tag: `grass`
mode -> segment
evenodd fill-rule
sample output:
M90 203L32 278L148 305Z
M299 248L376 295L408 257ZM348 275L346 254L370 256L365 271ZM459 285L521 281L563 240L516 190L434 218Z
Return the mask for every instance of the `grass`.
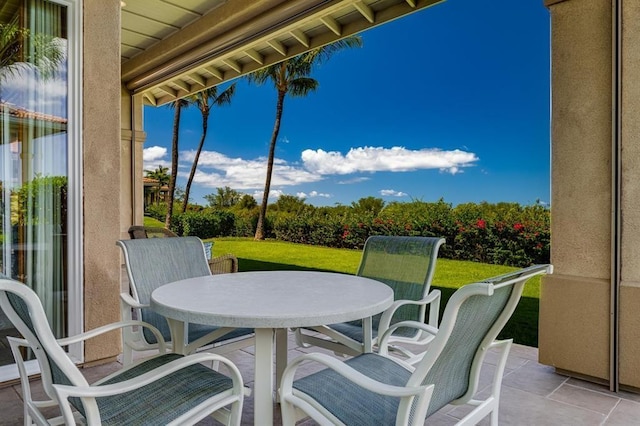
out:
M230 252L239 258L239 271L266 270L319 270L354 274L357 268L362 254L360 250L339 249L290 243L272 240L258 241L248 238L216 238L213 248L215 257ZM438 259L433 285L442 291L441 314L446 302L456 289L468 283L509 272L518 269L513 267L445 259ZM527 283L521 300L514 314L499 337L504 338L513 338L516 343L537 347L538 337L538 324L540 277L535 277Z
M145 216L144 219L143 226L152 227L164 227L164 222L162 222L158 220L151 217Z

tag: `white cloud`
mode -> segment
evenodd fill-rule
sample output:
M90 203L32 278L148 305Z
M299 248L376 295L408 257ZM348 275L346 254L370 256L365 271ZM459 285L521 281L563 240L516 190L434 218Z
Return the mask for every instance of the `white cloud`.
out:
M384 189L379 191L382 196L404 197L409 195L408 194L400 191L398 191L391 189Z
M269 192L269 200L277 199L281 196L285 194L284 191L278 189L278 190L271 189ZM264 191L254 191L253 196L257 201L261 201L264 193Z
M247 160L239 158L232 158L220 153L211 151L203 151L200 156L198 170L193 181L203 186L212 188L228 186L237 190L263 188L266 176L266 158L259 158L252 160ZM310 172L302 168L290 165L286 161L275 158L271 184L278 187L295 185L320 181L324 178L319 174ZM181 159L190 164L193 160L196 151L181 152Z
M170 169L171 165L170 160L166 158L167 156L167 149L163 147L157 146L151 146L151 147L143 149L143 170L155 170L159 166L166 167Z
M351 184L363 182L370 180L370 178L368 177L356 177L356 178L339 181L336 183L341 184Z
M330 198L333 196L330 194L326 193L322 193L315 191L311 191L310 193L300 192L296 193L297 198L314 198L318 197L325 198Z
M143 161L155 161L164 157L167 153L167 149L163 147L157 146L153 146L148 148L143 149Z
M352 148L345 156L339 152L326 152L320 149L302 151L302 163L289 163L282 159L275 158L271 183L272 187L280 188L323 181L327 175L342 175L351 173L384 171L403 172L424 169L439 169L443 172L455 174L461 172L462 168L470 166L478 159L475 154L458 150L444 151L437 149L408 150L401 147L386 148L378 147ZM266 158L245 159L237 157L230 157L217 151L201 151L198 168L194 177L194 184L205 188L230 187L240 191L255 190L255 197L260 200L266 176ZM167 148L154 146L144 149L144 170L153 170L159 166L170 167ZM196 150L180 151L179 168L179 177L184 178L188 177ZM372 179L360 176L338 182L342 184L352 184ZM331 194L313 191L303 197L313 197L332 198ZM399 196L407 196L403 193L395 191L384 195ZM282 192L275 191L270 197L278 198Z
M346 155L336 151L327 152L321 149L315 150L308 149L302 152L301 157L306 169L321 175L329 175L336 174L340 175L361 172L372 172L383 171L402 172L426 169L439 169L454 174L461 172L461 168L471 166L479 158L473 153L459 150L445 151L438 149L409 150L402 147L385 148L381 147L360 147L350 149Z

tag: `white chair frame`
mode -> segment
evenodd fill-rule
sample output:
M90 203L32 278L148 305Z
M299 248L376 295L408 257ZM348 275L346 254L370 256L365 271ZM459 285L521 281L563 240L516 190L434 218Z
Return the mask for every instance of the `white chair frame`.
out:
M389 339L395 328L404 327L414 327L430 334L434 331L429 325L411 321L396 323L382 335L379 342L379 356L390 359L404 367L410 376L405 386L393 386L376 381L354 369L344 362L325 354L317 353L303 355L290 362L283 375L280 394L283 422L283 426L292 426L301 418L310 417L321 425L345 425L340 419L310 396L293 388L294 378L299 367L307 362L317 362L338 373L344 379L372 392L401 398L396 418L396 425L423 425L433 393L437 389L438 383L424 383L425 379L440 357L454 329L460 309L465 301L474 296L492 296L497 289L513 285L511 294L501 312L484 336L477 348L472 360L469 380L465 394L446 403L457 405L469 404L475 408L456 425L474 425L490 414L492 426L498 426L498 417L501 382L512 340L494 340L511 316L519 301L524 285L528 279L536 275L552 272L552 265L538 265L478 283L466 285L457 290L447 304L440 327L427 349L417 363L411 365L389 355ZM481 367L487 351L492 348L499 350L499 360L494 374L489 396L484 400L473 399L477 393Z

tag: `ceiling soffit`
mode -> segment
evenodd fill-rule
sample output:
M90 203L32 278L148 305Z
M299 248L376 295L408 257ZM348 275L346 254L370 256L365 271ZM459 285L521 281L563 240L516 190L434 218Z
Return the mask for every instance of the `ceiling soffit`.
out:
M133 94L142 94L146 104L158 106L165 104L238 77L288 58L438 3L442 0L298 0L294 1L262 0L230 0L219 7L128 60L123 58L122 71L124 84Z

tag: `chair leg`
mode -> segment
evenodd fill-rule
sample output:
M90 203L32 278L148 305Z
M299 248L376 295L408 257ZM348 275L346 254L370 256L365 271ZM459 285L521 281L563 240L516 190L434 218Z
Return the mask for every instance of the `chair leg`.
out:
M296 422L296 414L295 407L291 404L287 402L281 400L280 404L281 406L282 422L283 426L295 426Z
M491 426L498 426L498 418L499 406L500 405L496 404L493 409L491 413Z
M128 366L132 364L133 360L133 352L132 348L125 344L123 346L123 366Z
M237 401L231 405L231 408L228 423L229 426L240 426L241 422L242 408L242 401Z

